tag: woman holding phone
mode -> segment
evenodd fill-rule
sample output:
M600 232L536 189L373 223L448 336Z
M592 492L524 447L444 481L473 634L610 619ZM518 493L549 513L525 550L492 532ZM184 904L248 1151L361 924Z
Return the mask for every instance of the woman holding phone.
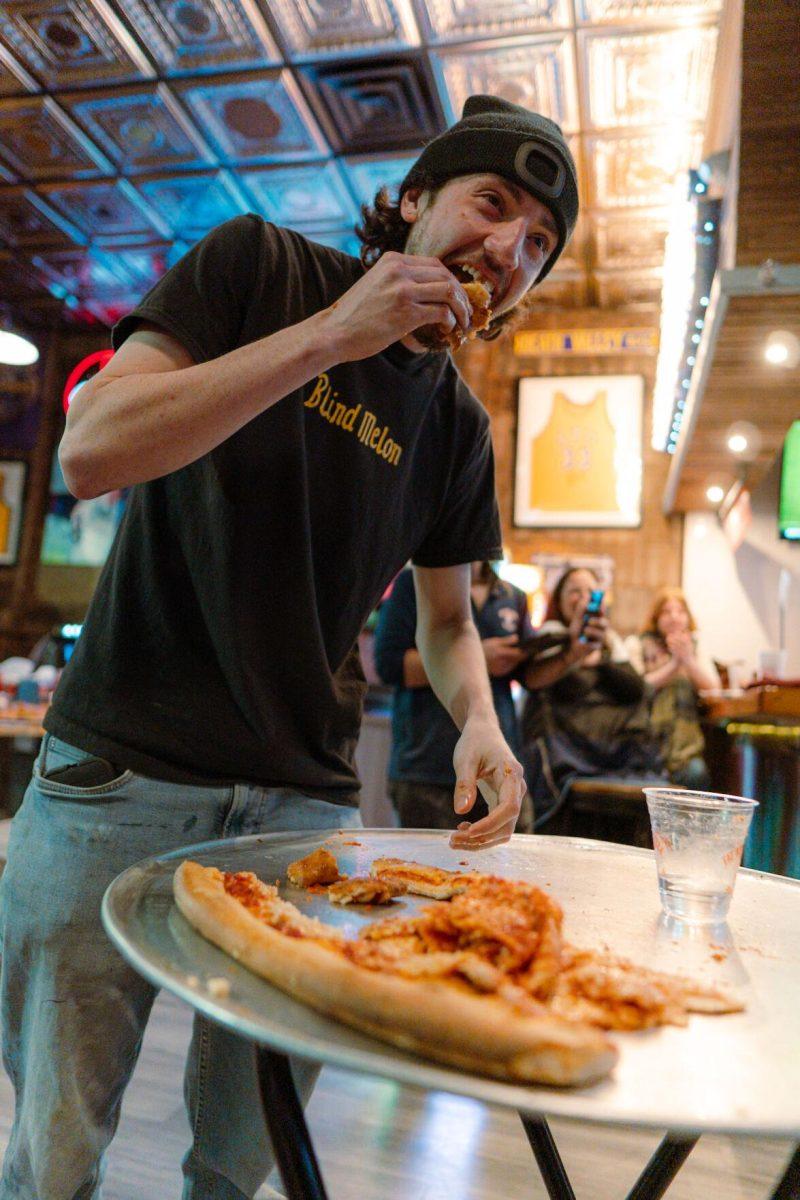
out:
M523 681L529 692L522 715L523 758L529 787L537 810L537 827L545 826L577 777L662 779L662 765L657 744L651 733L645 683L629 661L622 638L611 628L605 614L600 582L594 572L584 567L569 567L560 578L552 592L540 634L562 631L568 641L537 656L528 664Z

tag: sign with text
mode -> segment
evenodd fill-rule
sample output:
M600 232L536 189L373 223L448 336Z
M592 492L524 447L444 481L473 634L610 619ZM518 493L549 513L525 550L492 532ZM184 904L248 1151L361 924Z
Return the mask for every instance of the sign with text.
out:
M658 345L658 337L656 329L638 328L587 328L568 330L529 330L517 332L514 336L513 348L516 356L524 357L580 355L656 354Z

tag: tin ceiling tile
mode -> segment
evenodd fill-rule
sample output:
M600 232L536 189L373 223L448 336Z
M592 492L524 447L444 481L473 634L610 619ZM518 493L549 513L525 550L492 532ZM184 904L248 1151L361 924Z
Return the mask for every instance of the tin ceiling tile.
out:
M207 72L260 67L279 64L281 56L262 14L251 0L150 0L117 0L117 6L134 28L142 44L146 46L163 74L169 77Z
M4 45L0 41L0 97L19 95L40 90L37 83L24 69Z
M689 17L719 14L725 0L575 0L576 18L579 23L603 25L615 23L635 24L654 23L669 23Z
M333 230L323 231L317 231L310 235L310 240L340 251L353 257L359 257L361 243L351 227Z
M169 231L163 222L138 195L132 185L125 180L117 179L88 184L64 183L39 188L39 192L53 208L61 213L88 237L99 244L111 243L113 239L138 237L152 239L153 235L167 236Z
M230 163L275 162L318 158L327 153L327 145L298 87L287 70L279 70L189 81L176 81L173 87L223 159Z
M571 24L571 15L568 0L418 0L427 41L432 43L481 38L491 38L540 33L557 28L568 28Z
M69 177L77 179L96 177L110 171L112 166L101 152L50 97L30 96L25 98L0 100L0 156L23 177L33 180Z
M117 168L127 174L177 167L202 166L213 159L212 153L165 84L149 83L130 87L115 88L111 91L70 93L58 97L59 101L103 149Z
M115 244L108 252L112 258L115 270L122 275L132 287L131 294L142 296L161 278L168 268L174 243L163 241L151 241L143 244ZM183 246L183 252L189 247Z
M665 242L669 219L669 210L665 208L637 210L623 210L616 212L595 212L591 218L595 233L597 266L602 269L616 269L659 266L663 264Z
M112 298L130 287L129 281L115 270L113 260L100 249L69 248L57 250L42 250L32 256L32 264L45 285L52 294L62 298L69 293L81 300L94 296L100 299Z
M678 173L697 165L701 161L703 137L701 129L685 130L671 127L663 130L634 137L615 137L591 136L585 139L587 161L590 165L588 185L591 205L602 208L658 206L669 204L675 179Z
M395 196L399 187L415 160L416 155L395 155L376 157L354 157L344 160L352 188L359 204L372 204L379 189L386 186Z
M11 170L0 163L0 182L7 183L13 183L18 181L18 177Z
M316 94L324 107L326 119L333 129L336 149L346 154L413 147L417 149L446 127L440 105L420 60L395 58L378 62L357 62L344 65L328 65L307 69L306 76L316 87Z
M105 0L3 0L0 10L0 37L12 52L40 83L51 89L92 86L108 83L121 83L154 76L155 72L146 55Z
M239 186L229 172L222 170L189 175L160 176L135 182L137 189L160 215L175 236L194 241L222 222L248 211L248 204Z
M6 242L15 247L35 246L62 246L74 241L81 241L81 236L74 226L70 226L30 189L22 186L0 188L0 234Z
M540 112L554 120L567 132L578 128L577 86L574 51L571 36L565 35L552 38L529 39L499 46L484 45L441 50L431 54L432 60L442 79L450 120L458 119L468 95L478 93L492 94Z
M270 0L269 10L278 27L293 59L316 59L331 56L396 50L419 44L419 35L409 0L297 0Z
M664 96L669 96L669 117L671 121L700 122L706 116L716 49L717 29L713 26L674 29L643 34L590 33L579 35L579 50L587 84L589 126L596 128L659 124L665 120Z
M280 167L241 171L239 177L243 186L254 201L255 210L272 222L304 231L344 226L354 223L356 215L354 204L336 166L332 162L313 166L284 168Z

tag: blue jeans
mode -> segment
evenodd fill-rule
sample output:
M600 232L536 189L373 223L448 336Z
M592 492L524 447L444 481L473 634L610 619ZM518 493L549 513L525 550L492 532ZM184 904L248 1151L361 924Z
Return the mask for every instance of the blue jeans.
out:
M2 977L3 1058L16 1092L16 1113L0 1183L0 1200L99 1200L104 1154L117 1126L123 1093L133 1071L156 992L114 949L100 925L100 902L114 876L142 858L208 839L269 832L359 826L358 811L280 789L241 785L202 787L156 781L126 770L109 783L82 788L44 778L52 769L91 757L83 751L46 734L24 801L12 824L7 865L0 884L0 928L3 940ZM197 1016L186 1066L185 1095L194 1143L183 1161L183 1200L242 1200L253 1196L275 1163L261 1117L253 1044ZM301 1097L308 1098L319 1067L297 1061L292 1064Z

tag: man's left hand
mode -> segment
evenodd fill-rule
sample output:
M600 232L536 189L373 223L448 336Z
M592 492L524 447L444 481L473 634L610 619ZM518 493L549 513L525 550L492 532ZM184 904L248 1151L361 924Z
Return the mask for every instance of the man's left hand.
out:
M487 816L473 823L462 821L451 836L450 844L453 849L474 850L484 849L508 841L514 830L526 788L521 764L515 758L494 719L468 718L454 752L456 783L454 806L457 814L462 815L471 811L478 795L477 781L483 779L497 798L497 803Z

